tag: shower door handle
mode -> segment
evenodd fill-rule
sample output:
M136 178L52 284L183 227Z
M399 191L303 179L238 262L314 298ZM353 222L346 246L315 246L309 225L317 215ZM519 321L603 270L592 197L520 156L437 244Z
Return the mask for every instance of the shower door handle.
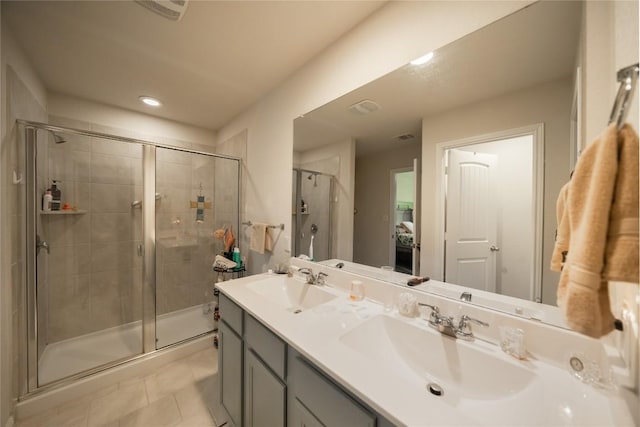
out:
M39 253L41 248L42 249L46 249L48 255L50 252L50 248L47 242L43 240L41 240L39 235L36 235L36 257Z

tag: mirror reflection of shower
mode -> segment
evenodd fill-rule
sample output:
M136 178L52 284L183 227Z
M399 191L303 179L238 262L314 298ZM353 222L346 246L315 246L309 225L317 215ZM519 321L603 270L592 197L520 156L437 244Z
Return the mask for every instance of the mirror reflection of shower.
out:
M293 176L294 185L292 203L292 223L294 231L292 237L292 255L297 256L308 257L314 260L324 260L332 258L332 243L333 235L332 231L333 199L335 177L317 170L301 169L293 169Z
M65 138L59 134L53 131L50 131L53 137L55 144L61 144L67 142Z
M309 250L309 256L313 261L314 257L314 240L316 235L318 231L318 226L314 223L315 224L311 224L311 234Z

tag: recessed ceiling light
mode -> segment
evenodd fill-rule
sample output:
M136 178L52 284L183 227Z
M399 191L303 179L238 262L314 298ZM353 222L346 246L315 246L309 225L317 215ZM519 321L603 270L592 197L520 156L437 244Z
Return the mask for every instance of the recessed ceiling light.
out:
M152 97L146 96L140 96L139 98L141 102L145 103L147 105L155 107L159 107L163 104L158 100Z
M411 61L410 62L411 65L422 65L426 63L432 59L434 55L434 52L430 52L418 58Z

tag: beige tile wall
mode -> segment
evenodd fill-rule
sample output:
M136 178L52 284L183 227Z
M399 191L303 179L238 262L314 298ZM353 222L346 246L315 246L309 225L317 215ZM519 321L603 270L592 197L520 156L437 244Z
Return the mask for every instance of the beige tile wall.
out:
M48 280L47 299L48 310L46 315L48 332L46 342L51 343L108 328L141 319L142 260L135 251L142 238L142 218L140 209L132 209L131 202L142 197L142 150L140 146L97 138L61 133L68 142L56 145L50 137L47 149L48 157L42 156L43 168L48 178L39 190L40 194L50 186L52 178L59 180L63 203L67 203L87 213L67 215L41 215L43 233L51 247L45 275Z
M213 233L218 227L235 225L237 221L237 174L237 162L166 149L157 150L156 189L162 195L157 205L156 225L158 241L156 301L158 315L213 301L212 289L215 276L211 268L214 256L223 251L222 242L213 238ZM205 195L205 202L211 203L211 209L205 209L203 223L196 223L196 210L190 207L190 201L196 201L199 194Z
M132 209L131 202L142 199L142 153L140 145L65 134L66 144L54 144L52 138L42 150L42 175L40 191L44 192L54 178L61 180L62 201L87 211L79 215L42 215L42 229L52 249L43 268L48 272L40 285L42 294L47 295L46 341L51 343L141 319L142 258L137 255L136 249L142 238L142 209ZM211 267L215 254L222 252L222 242L213 238L213 231L226 224L235 224L238 217L237 162L167 149L157 148L156 191L162 196L156 203L157 256L156 311L159 315L213 301L212 288L215 277ZM205 211L205 221L201 224L195 222L196 211L189 205L200 193L200 184L206 201L212 203L212 208ZM93 125L64 118L50 117L50 123L76 128L95 130ZM181 141L175 141L175 146L186 146Z

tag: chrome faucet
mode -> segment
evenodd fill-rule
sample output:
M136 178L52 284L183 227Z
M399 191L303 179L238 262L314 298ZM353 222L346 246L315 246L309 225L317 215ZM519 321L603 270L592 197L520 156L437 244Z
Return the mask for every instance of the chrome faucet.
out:
M473 340L474 336L469 323L472 322L484 327L489 327L488 323L472 318L467 315L462 315L457 324L452 316L444 316L440 314L440 311L438 306L423 303L417 303L421 306L425 306L431 309L431 313L428 322L429 326L437 330L441 333L454 338L460 338L466 340Z
M306 275L306 283L309 284L321 286L325 285L325 279L329 275L323 272L319 272L318 274L314 275L311 269L307 268L302 268L298 270L300 274L301 273Z

